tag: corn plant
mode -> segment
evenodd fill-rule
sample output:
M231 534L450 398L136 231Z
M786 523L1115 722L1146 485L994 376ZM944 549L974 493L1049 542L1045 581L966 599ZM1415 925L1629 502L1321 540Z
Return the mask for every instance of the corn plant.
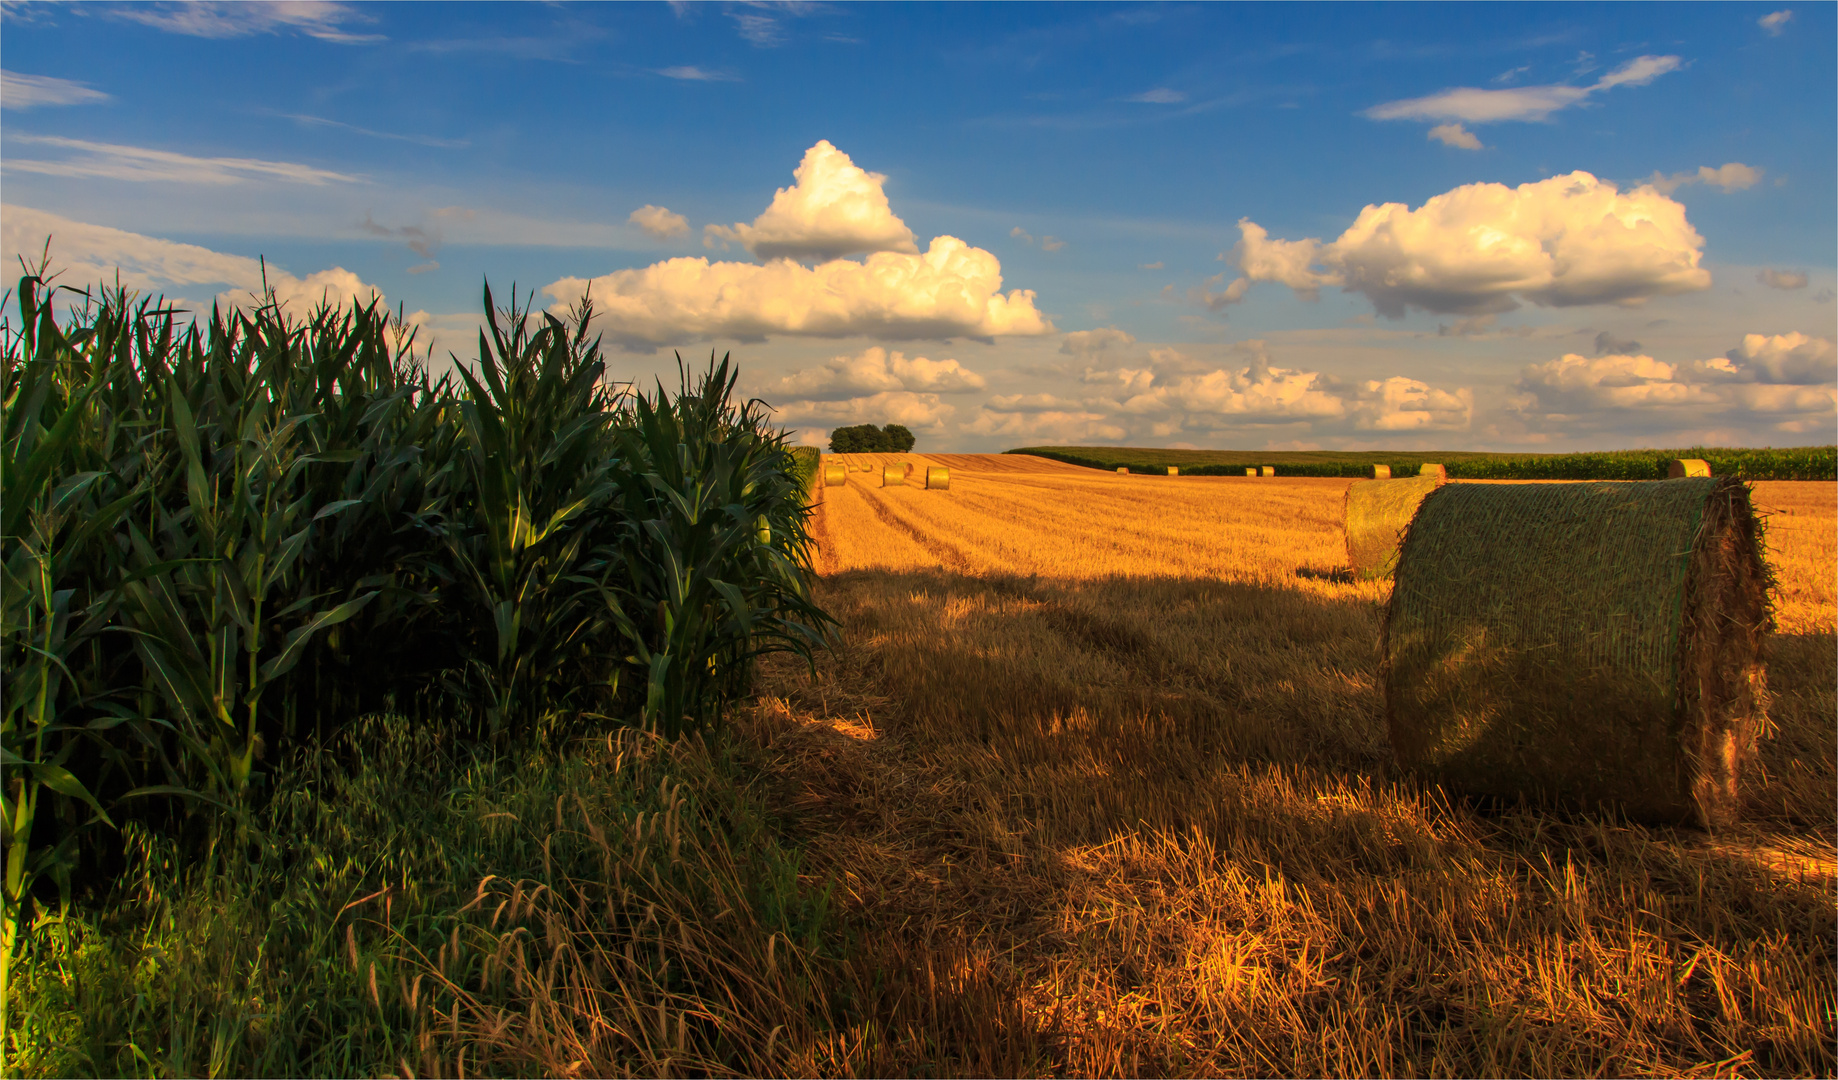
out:
M412 336L377 307L319 307L297 323L272 301L196 319L119 289L82 293L60 322L41 273L20 279L17 328L0 319L4 510L0 551L0 644L4 660L5 947L10 951L37 881L54 878L62 895L119 850L116 821L179 833L187 850L226 872L245 852L264 773L338 734L365 712L397 711L494 741L525 738L549 721L646 724L671 732L715 718L761 652L819 648L832 623L810 600L803 477L758 403L733 404L734 369L726 360L676 394L630 395L608 390L587 305L571 320L495 308L489 288L476 368L454 358L457 376L435 378L412 355Z
M643 719L668 735L709 720L721 702L735 693L754 656L789 650L809 657L835 623L810 598L804 476L781 434L769 428L763 403L752 399L736 407L731 399L738 372L727 356L717 364L711 355L710 369L694 381L678 357L681 387L674 397L659 383L655 395L638 394L613 426L623 514L607 581L616 601L608 605L632 650L629 659L643 682Z

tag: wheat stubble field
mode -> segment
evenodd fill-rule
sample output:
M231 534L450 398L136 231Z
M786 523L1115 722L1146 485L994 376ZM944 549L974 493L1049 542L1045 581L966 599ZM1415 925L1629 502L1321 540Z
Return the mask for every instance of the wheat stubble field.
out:
M806 847L805 876L832 885L831 902L884 987L877 1055L883 1070L992 1074L1351 1075L1831 1075L1834 1070L1834 755L1834 497L1830 484L1757 483L1780 593L1769 667L1776 732L1762 752L1743 829L1717 837L1530 808L1480 808L1424 787L1390 768L1376 680L1376 636L1388 583L1340 583L1343 480L1122 477L1022 456L851 455L847 487L818 489L814 521L821 602L844 622L845 645L812 675L797 664L767 664L745 733L763 759L767 800ZM951 466L951 491L879 487L881 460Z

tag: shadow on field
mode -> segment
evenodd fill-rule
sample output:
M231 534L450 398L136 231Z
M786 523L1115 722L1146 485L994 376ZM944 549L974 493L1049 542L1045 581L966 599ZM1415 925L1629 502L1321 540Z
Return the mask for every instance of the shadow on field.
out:
M778 661L762 667L759 704L741 729L761 755L766 797L807 853L810 878L829 882L859 945L849 963L886 1048L871 1059L881 1071L1239 1074L1454 1074L1724 1071L1765 1074L1832 1072L1828 1018L1835 1002L1829 843L1832 776L1830 636L1775 643L1778 735L1752 802L1763 830L1719 838L1520 807L1483 814L1393 771L1383 729L1375 655L1380 609L1368 587L1146 578L1082 582L863 571L823 579L819 600L845 624L846 642L816 672Z

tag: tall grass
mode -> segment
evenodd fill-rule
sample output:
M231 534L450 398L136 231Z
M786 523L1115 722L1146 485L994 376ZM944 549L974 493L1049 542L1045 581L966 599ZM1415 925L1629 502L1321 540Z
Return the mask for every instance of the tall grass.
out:
M169 839L202 865L233 872L260 843L259 792L308 745L331 745L358 716L386 710L499 748L571 725L642 724L670 735L716 721L756 655L786 650L809 657L832 623L810 600L804 486L791 453L758 402L734 402L735 369L726 358L698 374L680 365L681 387L641 394L610 385L585 305L569 322L483 297L487 320L475 361L438 378L415 356L413 332L377 306L321 307L296 321L272 301L200 320L118 289L75 293L61 321L43 272L19 280L17 314L0 319L4 517L0 548L0 662L4 662L5 967L22 923L68 905L73 886L106 881L122 868L125 823Z

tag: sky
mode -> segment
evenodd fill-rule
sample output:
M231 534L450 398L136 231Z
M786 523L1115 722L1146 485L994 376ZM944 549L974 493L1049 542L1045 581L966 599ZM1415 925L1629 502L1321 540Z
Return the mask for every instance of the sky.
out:
M678 363L727 352L798 442L821 444L837 425L903 423L925 450L975 452L1048 444L1264 449L1570 450L1705 445L1794 446L1838 441L1838 31L1835 4L971 4L7 3L0 15L0 254L13 276L46 246L64 285L114 281L194 310L248 301L265 279L290 309L375 296L413 321L439 362L474 360L484 284L560 313L589 297L615 378L675 383Z

